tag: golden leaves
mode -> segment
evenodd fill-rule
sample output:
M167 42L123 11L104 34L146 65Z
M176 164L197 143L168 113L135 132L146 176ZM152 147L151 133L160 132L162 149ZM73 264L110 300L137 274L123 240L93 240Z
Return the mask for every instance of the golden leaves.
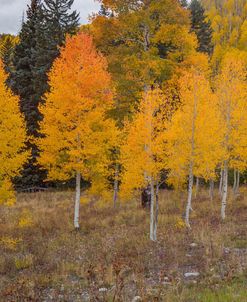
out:
M107 173L107 169L110 161L110 149L116 145L118 132L112 119L107 118L107 112L112 108L113 100L113 92L111 78L107 70L107 66L106 61L102 55L96 51L91 37L83 33L80 33L76 36L67 38L65 47L61 49L61 55L55 62L49 75L49 79L51 90L45 97L46 103L39 108L44 117L40 125L43 138L39 140L38 145L42 152L39 161L41 165L48 169L48 175L49 179L54 179L65 180L72 177L76 171L80 171L84 179L99 181L97 179L103 180Z
M11 180L14 177L18 175L23 165L26 161L29 155L28 151L25 151L26 131L24 119L19 108L19 98L12 93L5 83L7 76L4 70L2 62L0 60L0 104L1 108L0 115L0 203L11 205L16 200L12 189Z

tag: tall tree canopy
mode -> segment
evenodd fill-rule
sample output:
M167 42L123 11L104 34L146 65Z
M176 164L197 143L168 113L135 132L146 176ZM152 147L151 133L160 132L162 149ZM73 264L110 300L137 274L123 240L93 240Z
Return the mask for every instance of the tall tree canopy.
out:
M188 55L195 51L196 46L196 39L194 35L189 33L190 27L189 15L187 10L182 7L179 1L175 0L147 1L142 1L132 0L128 1L114 0L102 0L101 2L106 11L110 11L111 15L104 15L100 14L95 17L89 29L93 35L96 44L99 48L107 57L109 64L109 69L116 83L117 95L116 100L117 116L121 119L125 116L130 114L136 105L135 101L140 100L145 86L149 86L155 84L162 85L163 81L169 80L179 64L186 59Z
M15 93L20 96L20 102L21 110L24 114L27 125L28 136L38 137L39 123L43 117L38 108L42 96L49 88L47 81L47 74L54 60L59 54L59 47L64 43L66 33L74 34L78 25L78 14L75 12L69 13L74 0L47 0L43 2L40 0L32 0L27 12L27 19L23 24L19 37L20 41L16 47L14 54L13 65L14 69L10 76L10 85ZM32 151L32 155L23 172L22 177L17 179L17 185L22 187L42 185L43 181L45 177L45 173L40 171L37 161L39 154L37 146L30 140L26 147Z
M112 106L112 89L111 78L107 70L106 60L97 52L90 37L82 33L72 38L68 37L66 41L66 46L62 48L60 57L55 62L49 74L49 84L51 88L49 92L45 95L45 103L39 107L44 118L41 124L41 132L43 136L38 142L39 147L42 152L38 162L48 170L48 179L55 180L66 180L76 176L77 184L77 192L75 208L75 228L79 227L80 182L81 176L90 181L99 181L104 182L104 177L110 162L110 149L114 147L116 130L114 122L107 118L107 112Z

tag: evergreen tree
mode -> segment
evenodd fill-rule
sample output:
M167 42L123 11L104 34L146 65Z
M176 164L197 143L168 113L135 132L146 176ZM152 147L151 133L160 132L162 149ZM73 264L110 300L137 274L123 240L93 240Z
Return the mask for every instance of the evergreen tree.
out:
M19 35L20 41L18 45L16 46L14 54L13 63L14 71L11 73L9 81L11 87L16 94L20 96L20 107L21 111L24 115L27 127L27 132L29 136L38 137L38 124L41 119L38 108L39 99L34 98L35 93L33 85L33 67L35 63L35 59L33 55L33 52L36 46L36 36L37 24L40 20L41 8L40 0L32 0L30 5L27 10L27 20L22 25L21 31ZM16 179L16 185L24 187L29 186L35 186L41 184L44 177L43 173L40 172L38 166L36 166L36 161L38 154L37 148L30 140L27 144L27 148L31 150L31 157L29 161L25 166L21 178Z
M38 107L42 100L42 96L49 90L47 74L51 67L54 61L59 56L59 47L63 45L66 34L74 34L77 29L79 21L79 15L74 11L69 13L74 0L44 0L43 4L41 0L32 0L27 12L27 21L23 23L20 35L20 42L16 48L14 56L14 67L15 71L11 74L10 83L15 93L19 95L21 99L20 103L22 112L23 112L27 123L28 135L35 138L39 137L39 122L43 119ZM32 152L32 156L29 162L25 167L21 178L17 180L17 185L22 187L37 186L41 186L46 176L45 172L41 171L37 163L37 159L39 155L39 151L36 145L30 141L27 146Z
M79 27L79 15L75 10L70 14L71 7L73 4L74 0L44 0L44 4L42 6L42 10L39 21L36 25L36 47L33 53L35 60L35 64L33 70L34 77L33 78L34 88L38 99L49 89L48 84L47 74L51 67L54 61L59 56L59 49L64 43L66 34L74 35Z
M75 11L70 12L72 6L75 0L44 0L43 11L45 20L47 24L47 38L49 38L50 46L55 48L58 54L58 47L64 44L66 34L72 35L76 33L79 25L79 14Z
M205 12L204 8L199 0L192 0L192 1L189 7L191 11L191 29L197 36L198 41L199 45L198 47L198 51L211 55L213 51L212 36L213 31L212 30L210 21L206 19Z

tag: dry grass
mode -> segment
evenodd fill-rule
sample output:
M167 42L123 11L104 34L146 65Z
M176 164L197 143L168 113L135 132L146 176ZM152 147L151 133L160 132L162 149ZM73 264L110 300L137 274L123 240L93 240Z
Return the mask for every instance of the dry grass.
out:
M220 201L217 197L211 203L205 190L194 202L194 211L192 215L192 230L188 230L183 226L182 217L184 209L185 195L169 191L161 192L158 243L151 243L148 238L149 224L149 213L140 208L138 201L122 204L115 210L108 206L102 208L95 205L81 205L81 228L79 232L73 231L73 193L69 192L30 194L19 194L17 204L12 208L0 208L0 301L74 301L131 301L136 296L140 296L143 301L186 301L190 302L223 301L245 301L246 270L246 250L247 246L246 229L247 191L243 188L240 196L236 201L231 197L228 205L227 220L223 223L219 220ZM187 279L183 276L187 272L200 272L199 278Z

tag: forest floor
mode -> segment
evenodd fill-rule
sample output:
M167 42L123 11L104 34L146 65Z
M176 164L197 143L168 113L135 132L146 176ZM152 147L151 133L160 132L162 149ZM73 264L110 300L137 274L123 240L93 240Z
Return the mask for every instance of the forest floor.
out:
M188 230L184 225L182 218L186 196L170 191L162 191L160 199L160 211L158 231L158 242L149 242L149 213L141 208L138 201L123 204L115 210L109 205L102 206L82 204L80 217L81 229L77 232L73 230L73 192L67 192L22 194L18 195L18 201L12 208L0 207L0 301L7 302L44 301L67 302L88 301L117 301L130 302L134 301L197 302L247 302L247 188L241 188L241 194L236 200L229 198L226 221L222 223L219 217L221 200L217 197L211 202L206 191L202 192L199 197L194 199L191 220L192 229Z

